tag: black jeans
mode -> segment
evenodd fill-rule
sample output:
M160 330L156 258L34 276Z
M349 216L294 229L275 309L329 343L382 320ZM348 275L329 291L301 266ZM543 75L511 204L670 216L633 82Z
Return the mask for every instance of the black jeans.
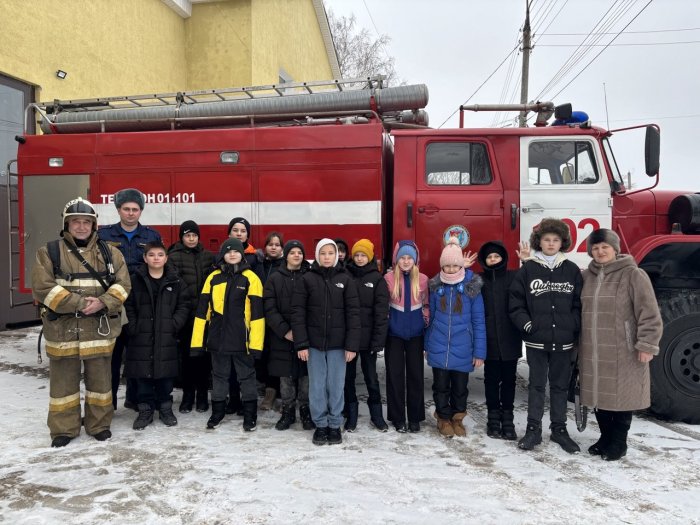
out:
M424 368L423 335L407 340L392 336L388 336L384 355L386 368L387 394L387 415L389 420L396 424L405 422L407 414L409 422L419 422L425 420L424 381L423 376Z
M211 352L213 384L211 402L220 401L225 401L229 391L229 384L231 376L234 372L240 386L241 398L242 402L251 401L257 401L257 389L255 373L254 356L242 352L238 352L230 354L223 354L219 352Z
M359 352L353 360L346 365L346 369L344 393L345 403L357 403L356 387L357 365L359 359L361 363L361 368L368 393L368 405L372 405L381 404L381 393L376 369L377 353L365 351L367 352Z
M180 367L183 393L188 393L193 394L197 392L201 395L206 395L209 387L209 377L211 373L211 360L208 354L191 357L190 346L193 327L193 323L189 322L187 326L180 332L178 348L181 361Z
M569 351L548 351L528 348L526 353L529 367L528 412L528 423L540 427L544 413L545 391L548 378L550 390L550 414L551 428L566 426L566 417L568 390L575 352Z
M174 382L174 378L162 378L156 379L142 378L134 379L137 391L136 396L138 404L148 404L153 409L158 409L162 403L172 401L172 393Z
M116 339L111 359L112 385L112 394L113 404L116 409L117 403L117 394L121 378L121 369L124 351L128 344L128 339L127 326L123 326L121 334ZM136 379L127 378L126 383L126 400L136 404L137 402L137 390Z
M490 360L486 359L484 366L484 377L486 404L488 410L507 410L512 411L514 407L515 390L516 382L516 373L518 360Z
M433 383L432 387L437 416L443 419L451 419L455 414L466 412L467 399L469 391L468 389L469 373L453 370L449 370L438 368L432 368L433 374Z

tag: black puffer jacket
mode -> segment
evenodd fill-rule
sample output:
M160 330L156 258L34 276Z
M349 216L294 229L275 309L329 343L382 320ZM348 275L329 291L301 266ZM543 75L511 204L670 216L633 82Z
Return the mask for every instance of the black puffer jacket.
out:
M164 275L158 289L154 289L154 283L148 276L148 269L144 264L131 275L132 289L125 306L129 322L127 326L129 334L128 350L125 356L125 375L130 378L144 378L155 379L176 377L178 373L177 333L188 320L190 300L184 281L180 279L175 268L166 263Z
M214 254L204 248L200 242L195 248L188 248L181 242L175 242L168 250L168 263L177 268L180 277L185 283L187 287L187 293L191 300L190 306L192 319L194 317L194 313L203 284L210 273L215 269L214 266L215 259Z
M509 289L509 311L511 320L521 331L526 348L554 351L567 351L572 349L580 331L581 321L581 302L580 297L583 283L580 269L560 252L557 257L553 268L549 268L545 261L534 256L527 259L516 275Z
M358 268L353 261L348 262L346 269L354 278L357 288L360 301L360 312L361 332L359 348L361 352L370 351L380 352L385 346L388 328L389 302L389 293L386 281L378 270L376 261L374 259L364 266Z
M507 270L508 254L501 242L491 241L484 244L478 252L478 262L484 270L482 274L483 284L481 292L484 301L487 336L487 360L516 360L522 356L522 340L519 329L510 321L508 305L509 288L518 270ZM500 263L491 267L486 266L486 257L492 253L497 253L503 258Z
M286 333L291 330L292 300L295 288L301 285L302 276L311 267L307 261L303 261L301 269L295 271L289 270L286 266L282 266L271 275L264 287L263 298L266 323L266 345L270 353L268 363L268 371L270 375L278 377L297 377L307 375L306 363L298 359L293 343L285 338Z
M292 302L292 326L295 350L302 350L311 347L321 350L340 349L355 352L359 351L360 333L360 307L358 294L353 277L343 269L337 266L330 268L322 268L315 261L310 269L302 278L302 286L296 287Z
M260 269L259 273L263 286L265 285L270 276L281 268L287 266L284 264L285 260L283 258L271 259L264 257L260 265ZM308 268L308 262L304 261L307 266Z

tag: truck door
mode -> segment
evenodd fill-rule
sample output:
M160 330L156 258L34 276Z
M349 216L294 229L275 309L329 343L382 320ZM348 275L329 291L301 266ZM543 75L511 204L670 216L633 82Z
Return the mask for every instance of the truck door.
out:
M487 143L448 137L427 137L418 139L418 161L416 170L415 239L421 251L422 271L430 276L439 270L439 257L445 241L451 236L459 237L464 250L477 251L479 246L488 239L501 238L503 230L502 189L500 179L495 175Z
M585 240L592 231L601 227L610 228L612 221L612 201L609 182L606 176L597 142L589 137L522 137L520 145L520 233L523 240L529 239L531 232L543 218L552 217L561 219L569 225L572 237L572 245L567 256L581 267L586 267L591 258L587 257Z

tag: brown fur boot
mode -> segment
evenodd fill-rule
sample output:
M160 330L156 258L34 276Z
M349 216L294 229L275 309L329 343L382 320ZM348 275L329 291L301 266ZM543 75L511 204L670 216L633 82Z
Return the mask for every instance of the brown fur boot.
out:
M466 415L466 412L460 412L462 413L457 413L453 415L451 422L454 433L455 436L460 437L466 437L466 430L463 424L463 420Z
M441 418L437 416L437 427L440 435L446 438L451 438L455 435L452 424L451 420Z

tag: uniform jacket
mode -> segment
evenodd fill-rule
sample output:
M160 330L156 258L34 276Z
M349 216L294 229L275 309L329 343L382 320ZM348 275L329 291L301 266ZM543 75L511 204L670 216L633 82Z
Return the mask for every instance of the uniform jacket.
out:
M52 262L45 245L38 250L35 264L32 270L32 289L34 299L46 306L41 312L47 355L52 358L78 358L85 359L110 355L116 339L121 331L121 310L131 288L127 267L121 253L115 248L109 247L115 272L115 281L106 292L99 282L86 272L76 257L69 252L65 242L59 241L60 267L65 274L72 274L78 278L68 280L54 275ZM106 265L97 243L97 235L93 234L89 239L86 247L79 250L84 259L99 273L106 271ZM106 305L106 311L90 317L84 317L78 312L86 306L85 298L89 296L97 297ZM63 236L73 244L75 242L68 232L63 232Z
M480 291L482 286L481 277L466 269L462 283L452 285L441 282L439 275L430 280L430 322L425 334L425 348L428 365L435 368L471 373L474 369L472 359L486 359L486 335L484 305ZM461 312L454 311L459 297L461 301ZM445 309L441 308L444 297Z
M222 264L220 268L212 272L207 278L200 295L195 317L191 343L191 351L195 355L205 347L208 351L229 354L237 352L262 352L264 342L265 324L262 297L262 286L260 280L245 261L237 265ZM209 328L205 342L205 328Z
M321 350L340 349L355 352L359 351L360 337L360 304L354 279L341 267L322 268L314 261L310 270L303 275L301 285L295 288L292 303L292 327L295 350L302 350L311 347Z
M264 286L263 296L266 324L266 345L270 353L268 363L268 371L270 375L278 377L297 377L301 375L306 375L306 363L298 359L293 343L284 337L291 328L292 306L292 300L296 287L301 286L301 278L310 266L307 261L303 261L301 269L294 271L290 270L284 265L271 275Z
M478 260L483 270L482 276L483 286L481 290L485 311L487 342L487 360L516 360L522 356L522 338L519 329L511 322L508 312L508 302L509 288L518 270L507 270L508 254L501 242L491 241L484 244L479 251ZM490 253L498 253L503 259L499 264L492 267L487 267L485 260Z
M351 259L345 267L354 279L357 287L360 303L360 316L361 332L359 348L361 352L366 351L380 352L385 346L388 328L389 302L389 295L388 286L378 269L376 261L374 259L364 266L357 267Z
M147 378L151 379L172 378L178 376L178 362L177 333L188 320L191 301L188 296L188 289L184 281L178 277L177 270L168 263L165 267L164 274L159 286L154 286L153 282L148 276L148 269L145 265L138 268L131 276L132 290L125 304L129 321L127 328L129 335L129 343L125 358L125 376L131 378Z
M213 254L204 248L200 242L195 248L188 248L181 242L177 242L170 246L168 250L168 264L177 268L180 278L184 281L187 288L187 296L191 302L190 306L193 317L199 296L206 278L215 269L214 266L215 259Z
M138 224L134 236L129 240L119 223L111 225L100 227L98 231L99 238L120 250L123 255L127 265L129 273L133 273L138 267L144 264L143 255L146 244L157 241L161 241L161 237L159 233L147 226Z
M509 289L509 311L511 320L521 331L526 348L554 351L568 351L572 349L580 331L581 309L580 295L582 286L581 273L577 265L566 259L563 253L559 252L553 268L549 268L545 261L535 257L527 259L516 275Z
M616 260L604 265L591 261L588 268L583 274L584 284L581 298L583 307L579 355L579 363L582 405L613 411L632 411L650 407L650 381L649 364L638 362L638 351L657 355L659 351L659 342L662 336L663 325L652 285L646 273L638 267L630 255L619 255Z

